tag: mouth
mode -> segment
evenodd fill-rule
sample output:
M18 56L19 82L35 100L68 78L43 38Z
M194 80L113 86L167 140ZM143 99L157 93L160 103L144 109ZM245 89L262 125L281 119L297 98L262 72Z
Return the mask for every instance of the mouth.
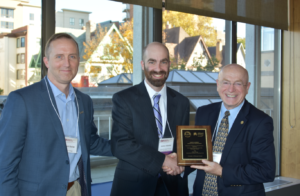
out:
M236 95L231 95L227 94L225 95L229 98L234 98L238 96Z

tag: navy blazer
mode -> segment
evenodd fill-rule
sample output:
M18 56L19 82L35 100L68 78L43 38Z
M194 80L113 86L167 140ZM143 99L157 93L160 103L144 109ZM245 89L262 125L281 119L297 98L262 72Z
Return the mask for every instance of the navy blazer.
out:
M220 164L223 168L222 177L217 177L218 189L219 196L261 196L265 195L263 183L273 181L275 177L275 154L273 132L273 122L272 118L245 100L244 104L236 118L227 138L221 158ZM197 108L195 123L197 125L210 125L212 132L215 128L222 102L220 102ZM193 195L198 196L202 196L202 191L204 182L205 172L202 170L197 170L197 176L194 185L194 191Z
M69 169L70 165L64 135L60 121L51 104L45 83L45 79L32 85L10 93L0 119L0 195L27 196L31 195L56 196L66 196L69 175ZM87 189L85 195L91 195L90 155L90 154L111 156L110 146L110 142L102 138L97 135L97 129L93 121L93 105L90 97L75 89L76 94L79 106L79 129L82 154L81 158L84 170L84 176L79 176L85 182ZM56 108L56 105L52 91L48 84L50 95Z
M153 109L149 95L143 80L140 84L117 93L113 97L113 108L112 112L113 124L111 144L113 154L120 160L116 168L111 194L112 196L127 195L134 195L153 196L157 185L158 173L160 173L167 188L171 196L175 195L182 196L188 195L187 181L182 179L179 175L175 176L166 175L161 169L166 155L158 152L158 144L159 140L155 120ZM187 98L175 91L167 87L167 117L174 139L174 147L173 151L176 152L176 125L189 125L189 102ZM166 127L165 134L169 133L168 127Z

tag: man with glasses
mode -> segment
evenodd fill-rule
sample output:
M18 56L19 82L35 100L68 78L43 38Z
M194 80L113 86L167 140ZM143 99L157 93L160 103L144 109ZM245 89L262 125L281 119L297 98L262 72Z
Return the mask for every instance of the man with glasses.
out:
M183 167L177 166L177 160L175 154L167 155L172 152L176 152L176 125L189 125L189 102L187 98L177 92L166 86L166 81L168 77L170 65L168 49L161 43L155 42L150 44L143 50L143 58L141 65L145 75L145 80L137 85L117 93L113 97L113 105L112 116L113 120L112 139L112 152L119 160L115 173L111 194L113 196L126 195L149 196L188 196L188 191L186 179L182 179L178 174L183 171ZM162 167L167 167L173 170L172 176L163 172Z
M237 64L230 64L221 68L217 81L217 90L223 102L203 106L197 109L195 121L195 125L210 125L212 130L213 154L213 162L203 160L204 166L198 166L194 165L190 167L197 169L197 176L194 185L193 196L238 196L242 195L253 196L261 196L265 195L263 183L273 181L275 176L275 156L273 132L273 122L271 117L256 108L245 99L250 86L250 82L248 82L248 73L246 69ZM193 170L187 167L185 177Z

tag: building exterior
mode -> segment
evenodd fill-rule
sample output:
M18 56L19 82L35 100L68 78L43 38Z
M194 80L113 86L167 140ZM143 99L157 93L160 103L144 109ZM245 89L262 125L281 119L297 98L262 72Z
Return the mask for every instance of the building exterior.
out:
M19 0L6 0L4 1L0 1L1 18L0 19L1 23L0 30L0 34L3 33L10 33L12 29L17 29L24 26L29 25L41 25L41 7L32 5L29 4L29 1Z
M57 11L56 14L56 27L60 27L76 29L82 29L85 24L85 23L89 21L89 15L91 12L82 11L78 10L64 9L61 10L63 11Z

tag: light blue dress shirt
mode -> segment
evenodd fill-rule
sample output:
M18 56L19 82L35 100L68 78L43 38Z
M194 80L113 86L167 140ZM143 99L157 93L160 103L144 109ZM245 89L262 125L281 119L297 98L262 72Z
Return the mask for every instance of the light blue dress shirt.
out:
M219 127L220 124L222 119L224 116L226 111L229 111L230 113L230 115L228 117L229 126L228 135L234 122L237 116L245 101L243 101L240 105L235 108L234 108L230 110L226 109L226 108L223 102L222 103L221 107L221 111L220 111L218 120L217 124L215 128L216 129L215 133L212 134L214 134L212 139L214 140L217 135Z
M67 98L65 94L60 91L47 77L49 83L51 87L56 103L58 110L59 115L63 126L64 135L68 137L77 138L78 140L78 146L77 153L68 153L70 165L69 182L75 181L76 180L80 177L79 170L77 164L81 156L81 148L80 143L79 126L77 120L78 112L76 106L77 105L75 97L75 93L73 88L71 84L70 83L69 90L69 94Z

